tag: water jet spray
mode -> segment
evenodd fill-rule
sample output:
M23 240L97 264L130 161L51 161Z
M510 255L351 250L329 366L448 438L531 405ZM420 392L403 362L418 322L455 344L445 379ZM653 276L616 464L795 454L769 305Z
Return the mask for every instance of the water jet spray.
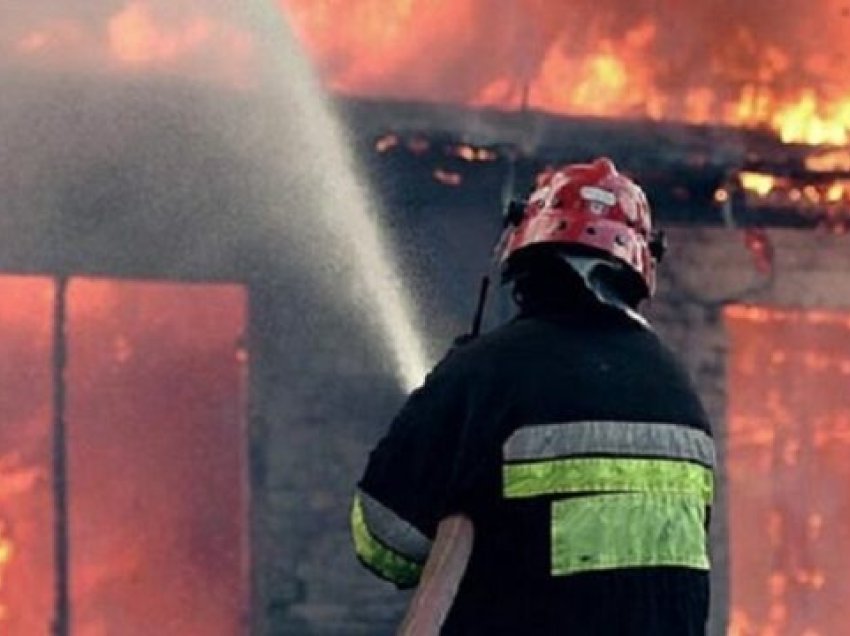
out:
M414 327L410 300L396 276L397 268L378 221L377 206L358 177L351 152L340 124L332 111L324 92L279 10L266 0L258 0L249 4L246 11L271 63L271 81L277 83L284 99L290 105L286 116L300 118L296 125L299 171L309 182L324 232L346 255L345 261L353 265L334 274L346 278L350 286L359 286L369 297L381 335L389 341L400 388L409 392L420 384L430 366L421 337ZM281 166L282 174L290 171Z

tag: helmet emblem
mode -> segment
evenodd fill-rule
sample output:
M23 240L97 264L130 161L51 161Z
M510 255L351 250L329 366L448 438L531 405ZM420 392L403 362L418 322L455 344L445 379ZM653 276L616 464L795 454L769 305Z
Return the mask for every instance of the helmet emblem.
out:
M617 204L617 198L615 194L607 190L593 186L585 186L580 189L580 196L589 203L589 208L590 212L596 215L602 215L606 213L608 209Z

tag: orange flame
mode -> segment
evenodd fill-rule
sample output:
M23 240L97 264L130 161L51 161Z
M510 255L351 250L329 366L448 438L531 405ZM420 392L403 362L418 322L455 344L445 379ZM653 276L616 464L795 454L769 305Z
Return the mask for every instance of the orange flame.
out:
M807 88L796 102L786 104L778 110L774 118L774 124L784 142L802 142L818 145L822 144L847 145L850 128L850 97L834 103L823 104L812 90Z
M806 159L806 169L813 172L822 172L839 171L850 172L850 151L842 149L837 150L833 149L810 154Z
M771 175L753 172L742 172L740 175L741 183L745 190L751 191L763 197L768 195L773 189L777 182L777 178Z
M331 89L350 94L461 102L472 105L517 108L525 95L532 107L559 113L601 116L626 116L773 128L784 142L846 145L850 139L850 85L843 70L850 33L847 10L839 0L823 0L816 4L794 0L778 15L772 3L760 0L740 6L736 15L719 15L713 2L700 0L664 12L666 0L659 0L655 14L640 10L624 0L600 0L594 3L564 3L553 0L521 0L497 7L483 0L406 0L389 3L381 0L280 0Z

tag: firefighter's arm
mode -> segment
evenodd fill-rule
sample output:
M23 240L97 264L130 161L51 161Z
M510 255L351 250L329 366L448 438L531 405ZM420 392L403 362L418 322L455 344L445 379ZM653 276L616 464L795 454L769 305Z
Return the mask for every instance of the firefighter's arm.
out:
M463 379L459 376L450 355L428 375L422 387L413 392L391 425L389 430L371 453L363 477L359 482L352 511L352 528L356 553L362 563L379 576L392 582L400 588L413 588L418 584L441 520L461 511L456 502L465 485L455 477L463 472L457 470L458 447L465 411Z
M437 636L453 603L468 563L472 550L474 538L474 530L472 522L465 515L453 515L441 521L418 586L397 636Z

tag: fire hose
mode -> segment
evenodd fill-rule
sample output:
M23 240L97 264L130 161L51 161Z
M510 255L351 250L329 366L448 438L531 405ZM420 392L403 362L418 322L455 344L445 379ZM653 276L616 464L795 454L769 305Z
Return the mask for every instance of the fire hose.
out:
M474 543L474 528L470 519L462 515L452 515L442 520L438 526L434 542L423 570L419 584L398 632L398 636L437 636L450 610L467 567ZM478 301L470 333L458 339L457 344L466 344L479 336L489 287L489 277L485 276L482 280Z
M425 565L421 579L397 636L437 636L450 610L469 561L474 541L474 531L472 522L464 515L454 515L446 518L439 524L434 543Z

